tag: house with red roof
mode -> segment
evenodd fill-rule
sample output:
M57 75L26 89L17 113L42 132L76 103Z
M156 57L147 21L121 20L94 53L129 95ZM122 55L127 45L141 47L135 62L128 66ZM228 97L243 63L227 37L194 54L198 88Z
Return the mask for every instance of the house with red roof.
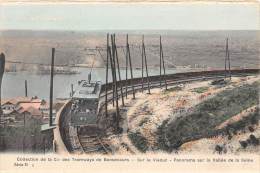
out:
M37 119L41 121L41 123L48 123L49 119L49 103L44 100L45 99L40 99L36 97L14 97L16 98L9 99L2 102L2 108L4 115L3 120L8 124L16 123L20 123L24 121L24 117L27 120L33 118L33 119ZM53 106L53 117L55 117L56 113L64 103L62 102L55 102Z
M6 123L17 122L17 123L23 121L25 117L26 120L27 118L27 120L32 118L37 119L42 121L44 113L43 112L40 108L44 106L47 107L47 102L36 97L31 97L33 98L27 97L16 97L5 101L2 105L2 109L4 114L4 121L5 119Z

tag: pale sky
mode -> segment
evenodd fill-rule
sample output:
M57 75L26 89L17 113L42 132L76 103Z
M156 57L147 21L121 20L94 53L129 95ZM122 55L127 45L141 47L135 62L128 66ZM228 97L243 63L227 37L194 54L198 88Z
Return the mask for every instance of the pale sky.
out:
M189 3L177 3L175 4L58 4L26 4L28 5L20 4L21 5L10 4L0 5L0 30L11 29L51 30L253 30L260 30L260 15L259 4L234 4L212 3L207 4L197 3L187 4Z

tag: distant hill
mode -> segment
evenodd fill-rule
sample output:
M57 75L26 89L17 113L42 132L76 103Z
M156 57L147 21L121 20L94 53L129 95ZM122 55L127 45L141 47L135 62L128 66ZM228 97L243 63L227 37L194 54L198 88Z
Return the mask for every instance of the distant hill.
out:
M125 34L129 32L129 43L136 46L131 47L131 53L133 60L133 65L140 68L141 62L141 53L138 46L141 44L141 34L145 33L145 40L148 64L151 66L159 66L159 48L154 46L159 45L159 34L162 34L162 39L166 65L191 65L198 64L222 68L224 63L225 47L225 38L229 36L230 42L230 47L231 63L232 67L259 67L259 50L260 44L259 31L117 31L117 46L125 46ZM40 63L50 63L51 51L52 46L56 48L56 55L55 64L91 64L94 58L95 60L94 66L99 67L104 66L104 60L107 52L90 50L89 48L103 47L106 46L106 31L90 32L58 31L44 31L10 30L8 31L0 31L0 52L5 52L7 60ZM125 55L123 49L118 49L120 65L125 66Z

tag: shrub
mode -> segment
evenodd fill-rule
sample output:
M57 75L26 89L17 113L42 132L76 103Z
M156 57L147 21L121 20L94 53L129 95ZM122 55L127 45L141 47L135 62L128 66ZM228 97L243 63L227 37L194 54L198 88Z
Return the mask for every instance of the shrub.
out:
M194 87L193 92L202 93L206 92L209 88L210 87L198 87L200 88L195 88Z
M176 87L168 88L169 89L165 90L165 93L174 92L175 91L176 92L177 91L181 91L182 89L182 87L178 86L174 86Z
M146 152L148 148L147 141L147 139L145 137L144 138L140 132L131 133L131 131L128 135L129 138L137 149L142 152Z
M143 126L144 124L148 122L149 118L147 117L143 119L142 119L139 124L139 126Z

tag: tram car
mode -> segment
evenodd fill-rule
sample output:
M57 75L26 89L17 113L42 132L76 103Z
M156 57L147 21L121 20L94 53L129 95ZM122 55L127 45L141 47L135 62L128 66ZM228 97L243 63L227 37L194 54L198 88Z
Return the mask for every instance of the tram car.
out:
M71 125L77 127L89 125L96 125L97 121L97 116L99 103L99 99L101 90L101 82L99 81L92 82L89 80L82 80L78 81L78 86L74 89L76 89L72 94L71 116Z

